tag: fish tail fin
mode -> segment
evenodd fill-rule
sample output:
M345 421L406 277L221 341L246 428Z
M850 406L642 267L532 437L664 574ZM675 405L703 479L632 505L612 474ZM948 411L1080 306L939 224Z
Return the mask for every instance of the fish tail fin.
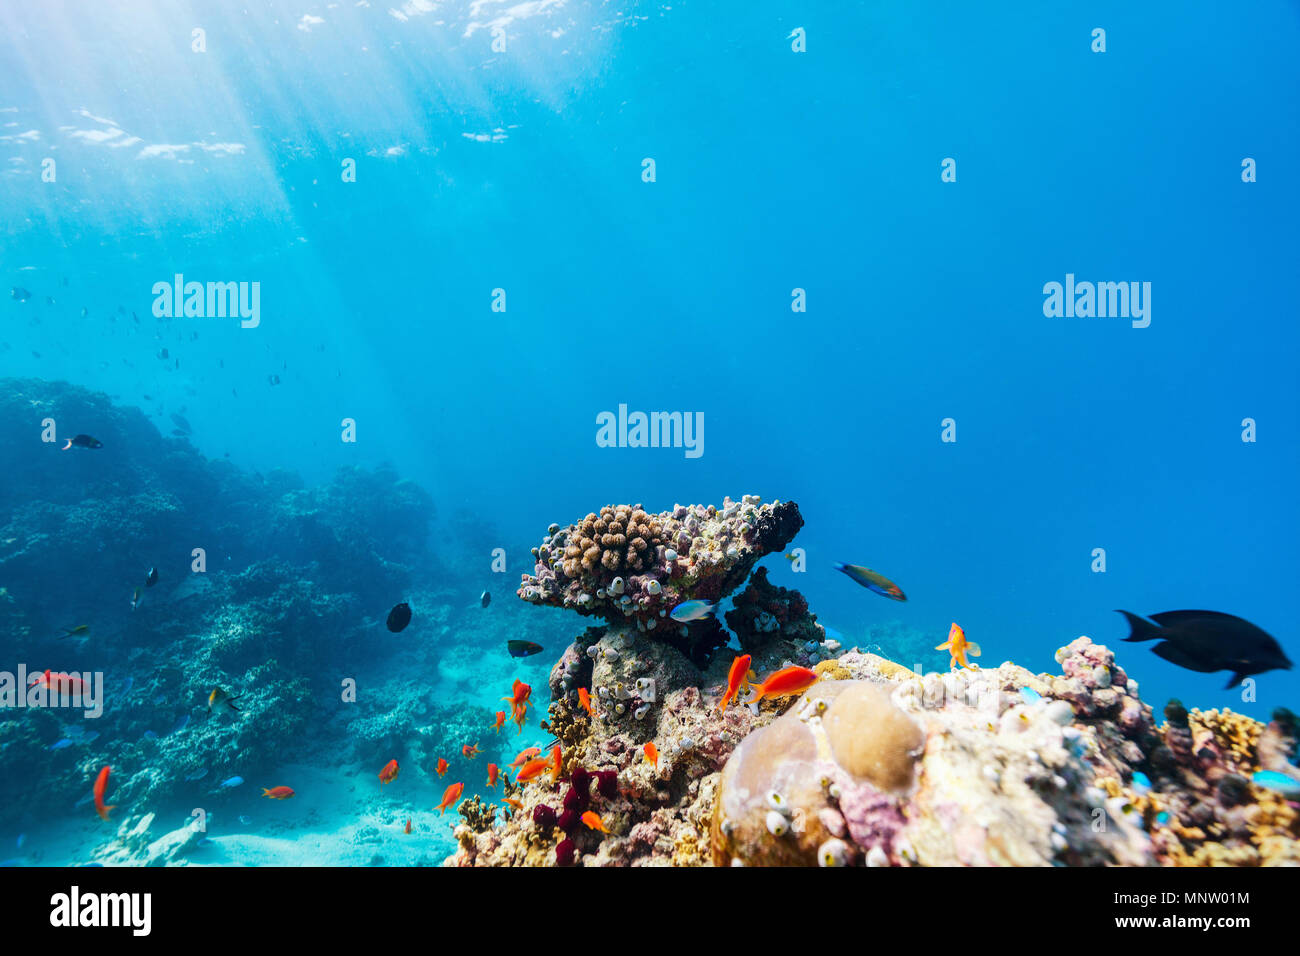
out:
M61 450L69 450L72 446L72 439L67 439L65 444Z
M108 821L110 819L109 812L116 808L116 805L107 805L105 806L96 808L99 815L104 821Z
M270 796L270 790L266 788L263 788L262 792L263 796Z
M227 702L231 710L237 712L243 712L235 705L235 701L239 698L233 698Z
M1226 690L1233 689L1241 685L1248 675L1243 674L1239 672L1234 672L1230 677L1224 688Z
M1130 635L1122 640L1128 642L1139 642L1153 640L1162 637L1161 628L1147 620L1124 610L1116 609L1116 612L1124 615L1130 625L1131 631Z
M967 642L967 655L977 657L981 656L981 650L979 644L974 642Z

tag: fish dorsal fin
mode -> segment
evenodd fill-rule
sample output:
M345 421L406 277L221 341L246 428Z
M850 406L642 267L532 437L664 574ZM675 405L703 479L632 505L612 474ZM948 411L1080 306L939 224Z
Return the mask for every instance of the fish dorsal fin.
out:
M1165 612L1159 614L1149 615L1150 619L1164 627L1170 626L1200 618L1210 618L1222 621L1231 621L1245 623L1242 619L1233 615L1219 612L1204 610L1182 610Z

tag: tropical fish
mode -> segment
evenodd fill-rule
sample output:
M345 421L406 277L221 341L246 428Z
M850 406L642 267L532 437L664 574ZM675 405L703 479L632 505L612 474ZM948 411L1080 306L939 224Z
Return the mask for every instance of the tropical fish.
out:
M29 682L29 686L41 686L61 695L68 696L85 695L88 688L86 682L81 678L73 675L61 673L53 673L48 668L44 673L34 678Z
M291 798L295 795L295 791L286 786L277 786L269 789L263 788L263 796L276 800L283 800Z
M898 601L907 601L906 596L896 584L873 570L862 566L838 563L834 566L860 585L882 596Z
M436 772L439 777L442 777L446 772L449 767L449 765L445 759L439 758L436 765Z
M243 778L239 776L233 776L219 783L221 788L232 788L240 786L245 782Z
M103 800L111 771L111 767L106 765L99 772L94 782L92 790L94 801L95 809L101 819L107 821L111 810L116 808L112 805L106 806Z
M934 649L939 650L948 650L950 654L950 669L958 663L964 668L973 669L967 660L967 655L977 657L981 656L981 650L978 644L966 640L964 631L955 621L951 626L947 641Z
M17 301L23 302L29 300L32 294L29 290L21 287L11 287L11 298Z
M531 694L531 687L520 680L516 679L513 683L511 696L500 698L510 702L512 707L512 716L521 734L526 718L528 700Z
M477 744L471 745L467 744L462 746L462 753L465 758L472 759L483 751L479 749Z
M511 657L520 658L531 656L541 652L543 649L542 645L529 641L516 639L508 641L508 650Z
M536 747L530 747L520 752L515 759L510 765L511 768L516 769L522 766L529 760L541 753L540 748Z
M1278 771L1262 770L1252 775L1252 782L1259 786L1277 791L1284 796L1290 799L1300 798L1300 779Z
M47 748L49 751L58 751L72 746L73 742L70 738L62 738Z
M480 605L485 608L489 606L491 599L490 591L484 590L480 597Z
M392 759L382 768L378 775L381 782L381 786L389 783L396 778L399 772L399 766L396 759Z
M515 777L515 783L522 783L536 778L543 774L551 765L552 761L548 758L537 758L526 761L519 769Z
M494 732L499 733L504 724L506 717L505 711L498 711L495 715L495 721L493 725Z
M581 821L588 827L593 830L608 834L610 832L607 828L602 819L595 811L585 811L581 817Z
M408 604L404 602L398 604L392 608L387 617L386 626L390 632L397 633L405 629L410 622L413 615Z
M1207 673L1226 669L1233 672L1224 689L1240 685L1246 677L1275 669L1291 669L1293 665L1274 638L1248 621L1225 613L1202 610L1169 611L1149 616L1152 623L1127 611L1118 610L1129 622L1132 633L1124 641L1135 642L1162 639L1153 649L1155 654L1177 665L1196 672Z
M137 587L134 590L131 602L132 610L135 610L139 605L141 601L142 595L141 589Z
M89 625L83 624L74 627L65 629L62 637L68 637L83 636L89 633Z
M518 811L523 809L523 805L521 801L512 797L503 797L501 801L514 809L514 810Z
M1031 706L1035 706L1043 701L1042 695L1028 686L1020 687L1019 693L1022 699L1025 703Z
M497 764L493 763L489 763L487 768L488 772L487 786L491 787L495 786L499 776L499 769Z
M561 748L557 744L552 751L551 766L551 779L553 783L558 781L562 770L562 765Z
M68 450L73 447L92 449L100 449L103 443L89 435L79 434L67 440L62 450Z
M446 788L441 803L435 808L439 810L441 816L447 808L453 808L456 803L460 798L464 788L464 783L453 783Z
M750 665L752 661L752 656L748 654L743 654L735 657L730 667L728 677L728 685L719 707L719 711L721 714L743 685L748 683L747 677L750 673Z
M145 731L141 736L140 740L153 740L157 739L157 733L150 729Z
M790 666L776 671L760 684L751 685L752 695L747 703L754 704L765 698L771 699L800 694L818 680L818 675L812 670L798 666Z
M188 782L194 782L203 779L209 771L205 768L186 775L184 779Z
M190 715L186 714L181 717L169 733L169 734L174 734L186 728L190 721Z
M240 697L232 696L218 686L213 689L208 698L208 714L239 713L239 709L235 703Z
M177 428L177 430L185 434L189 434L192 430L190 425L186 419L181 415L177 413L172 413L170 417Z
M716 604L701 600L693 600L680 603L670 611L669 617L680 623L687 623L704 619L713 615Z
M158 572L156 567L151 567L147 574L145 584L146 587L153 587L158 582Z
M592 703L589 691L584 687L578 689L578 697L579 703L583 710L590 716L595 716L595 712Z
M412 830L412 821L409 817L405 824L404 831L405 834L410 834Z
M80 740L83 745L87 745L94 742L100 736L99 732L90 732L81 736Z
M241 825L247 825L251 824L251 817L247 815L240 815L238 819ZM209 813L209 818L211 815Z
M651 740L645 743L643 750L646 760L652 764L657 770L658 754L657 747Z

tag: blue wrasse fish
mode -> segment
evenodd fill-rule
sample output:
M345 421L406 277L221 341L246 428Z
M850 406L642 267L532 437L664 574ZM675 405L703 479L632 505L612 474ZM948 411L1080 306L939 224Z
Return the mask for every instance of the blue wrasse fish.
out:
M882 596L902 602L907 600L906 596L896 584L878 573L866 567L836 562L835 567L860 585Z
M1131 629L1127 642L1162 640L1153 649L1155 654L1179 666L1196 672L1209 673L1221 670L1232 671L1225 689L1240 685L1246 677L1275 669L1291 669L1293 665L1273 637L1249 622L1229 614L1203 610L1173 611L1150 615L1150 621L1123 610L1116 610L1126 617Z
M1256 772L1252 777L1252 782L1258 786L1274 790L1290 799L1300 799L1300 779L1281 772L1269 770Z
M672 619L680 623L688 623L704 619L713 615L716 604L702 600L694 600L681 603L672 609L669 615Z

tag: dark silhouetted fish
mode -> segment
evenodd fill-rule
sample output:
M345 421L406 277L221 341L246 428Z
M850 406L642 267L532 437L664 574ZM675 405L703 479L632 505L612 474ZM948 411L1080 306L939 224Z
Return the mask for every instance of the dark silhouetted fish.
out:
M102 442L88 435L82 434L78 434L72 438L68 439L62 450L68 450L73 447L92 449L97 449L102 447Z
M146 577L146 581L145 583L146 587L153 587L158 582L158 572L156 567L151 567Z
M390 612L387 618L387 627L391 632L396 633L405 629L410 622L412 617L411 609L407 603L398 603Z
M540 653L543 649L542 645L532 642L524 640L510 640L508 643L508 649L511 656L517 658L527 657Z
M896 584L873 570L862 566L845 564L836 562L835 567L857 583L876 593L891 599L902 602L907 600L906 596Z
M1181 667L1201 673L1229 670L1233 673L1224 689L1239 685L1246 677L1275 669L1291 669L1292 663L1274 638L1248 621L1225 613L1203 610L1187 610L1164 612L1150 616L1150 621L1126 611L1116 610L1127 618L1132 634L1123 640L1130 642L1163 640L1153 648L1155 654Z
M185 433L190 433L192 430L190 425L185 417L177 413L173 413L170 417L177 428Z
M11 287L11 297L15 300L22 302L31 299L31 292L22 287Z
M486 607L489 606L491 599L490 591L485 590L480 597L480 602L482 607Z

